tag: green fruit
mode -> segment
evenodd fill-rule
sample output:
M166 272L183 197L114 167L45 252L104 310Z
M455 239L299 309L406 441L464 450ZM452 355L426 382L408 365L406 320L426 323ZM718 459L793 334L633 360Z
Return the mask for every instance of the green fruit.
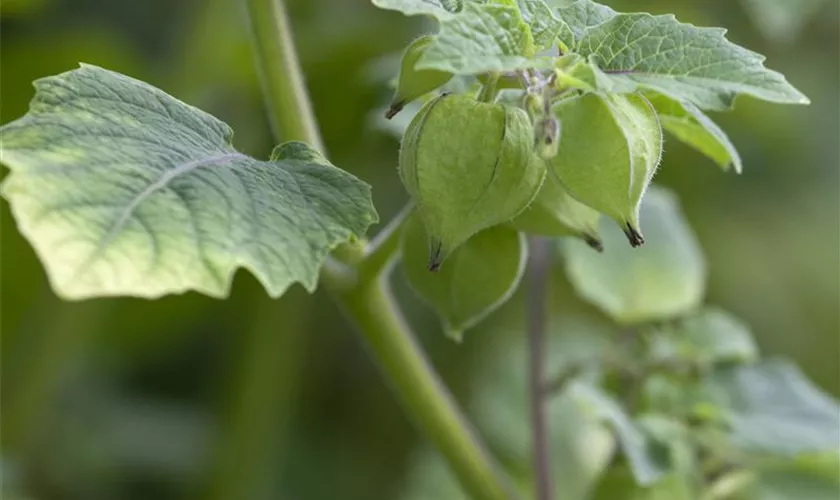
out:
M413 41L407 48L402 59L396 92L386 113L386 118L390 119L398 113L407 103L439 88L445 84L452 78L453 74L437 70L415 70L415 65L422 56L429 45L435 38L431 35L425 35Z
M662 132L656 113L648 101L639 94L605 96L589 94L562 102L552 109L564 125L557 156L549 161L549 167L570 193L580 201L618 221L633 246L640 246L644 241L639 226L639 209L641 200L658 166L662 150Z
M484 230L473 236L456 250L437 272L430 272L427 268L427 237L422 221L415 214L406 223L401 244L402 266L409 283L416 293L433 307L442 320L445 335L460 342L464 331L475 325L506 302L518 285L524 272L527 253L525 238L512 227L501 225Z
M533 131L529 118L523 110L505 105L480 102L470 97L458 95L444 95L429 102L419 111L405 133L400 154L400 176L408 192L415 202L428 234L430 252L429 267L435 269L458 246L479 231L512 219L527 207L537 194L545 174L545 163L533 153Z
M514 226L521 231L532 234L554 237L571 236L581 238L594 249L602 252L603 246L598 231L600 213L574 199L563 187L553 174L548 173L538 195L528 208L513 220Z

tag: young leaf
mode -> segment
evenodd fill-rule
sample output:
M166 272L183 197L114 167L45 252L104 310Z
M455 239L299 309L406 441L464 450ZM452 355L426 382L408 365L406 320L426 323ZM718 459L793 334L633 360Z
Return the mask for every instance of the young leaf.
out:
M559 38L568 39L568 34L570 30L569 26L558 18L544 0L517 0L524 21L529 25L537 51L554 48Z
M590 246L600 251L604 249L598 232L600 213L574 199L562 186L553 174L548 174L537 196L528 208L513 220L514 226L521 231L528 233L554 237L571 236L581 238Z
M622 244L622 233L612 225L602 224L601 233L605 248L603 255L596 253L581 243L572 240L567 243L566 271L577 293L600 308L616 321L622 323L640 323L676 317L692 311L702 302L705 286L706 270L702 253L696 238L685 222L673 195L661 189L650 189L640 209L649 236L647 245L634 250Z
M516 4L511 1L500 4L491 3L483 4L464 2L462 13L440 19L440 30L434 43L430 45L416 66L417 69L433 69L458 74L476 74L490 72L506 72L534 66L549 66L551 58L531 59L535 51L534 39Z
M40 80L28 114L2 128L2 160L12 171L3 185L3 194L9 201L21 232L29 239L43 262L55 291L64 297L74 299L108 295L129 295L151 298L192 289L218 298L227 295L235 269L245 266L257 276L272 297L280 296L291 283L300 282L310 291L316 287L319 267L330 249L354 236L360 237L377 218L371 202L369 185L331 165L304 144L281 146L269 161L259 161L237 152L231 144L232 132L226 124L136 79L85 64L80 69Z
M791 456L807 453L829 452L836 453L840 437L840 404L814 386L794 364L777 361L772 361L750 366L740 366L718 374L711 383L721 394L718 403L727 409L728 419L732 428L732 438L735 444L745 450Z
M560 41L573 51L577 50L578 42L584 35L586 30L603 23L611 19L617 15L615 11L607 6L588 0L579 0L565 7L558 9L558 17L568 26L569 30L560 33Z
M689 102L679 102L660 94L651 93L646 95L656 109L663 128L677 138L713 160L726 171L732 165L737 173L741 173L743 168L740 156L724 131L697 107Z
M523 110L504 105L479 102L468 96L444 95L426 104L416 116L405 135L400 153L400 177L416 205L430 238L428 267L434 269L456 248L478 231L506 222L524 210L536 196L545 175L545 166L533 153L532 130L529 118Z
M558 155L549 162L549 167L570 193L580 201L616 220L625 231L632 245L637 246L643 243L639 223L639 204L660 160L662 148L662 132L653 108L641 95L604 95L588 94L581 97L559 103L554 109L558 118L564 125Z
M658 453L654 443L647 437L624 411L618 403L600 389L592 385L577 382L573 382L568 389L578 402L585 405L600 419L613 429L624 453L636 482L641 485L648 486L656 482L666 471L667 465L662 453Z
M428 238L420 218L415 215L407 222L402 245L402 264L407 278L413 289L436 310L443 322L446 335L460 342L464 331L472 327L503 304L515 290L523 274L526 255L525 238L514 229L503 226L496 226L478 233L458 248L436 272L428 270Z
M652 360L687 362L710 368L714 364L724 362L734 362L745 363L757 361L758 350L748 327L743 323L726 312L716 308L707 308L701 312L654 332L651 344L651 356Z
M451 73L434 70L418 70L414 68L416 64L434 38L431 34L415 39L406 50L402 58L396 91L385 117L390 118L396 115L407 103L419 98L426 94L435 90L447 83L453 77Z
M766 101L789 104L808 104L810 100L786 81L783 75L764 67L764 57L728 41L725 37L726 30L718 28L702 28L678 22L673 15L656 16L646 13L614 14L605 21L602 15L595 20L601 23L593 26L590 20L587 28L581 31L574 50L589 60L625 91L641 88L651 89L678 100L691 102L703 109L727 110L731 108L737 95L746 94ZM589 0L579 0L587 10L596 9ZM561 12L561 16L568 24L572 24Z

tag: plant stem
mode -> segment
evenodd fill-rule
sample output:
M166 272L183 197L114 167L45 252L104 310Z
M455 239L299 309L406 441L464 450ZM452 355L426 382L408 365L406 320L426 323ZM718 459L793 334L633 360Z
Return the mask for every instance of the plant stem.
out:
M274 136L286 140L298 140L306 142L323 153L324 149L320 133L307 92L300 67L289 23L282 0L245 0L260 77L269 112L269 117Z
M498 83L500 79L499 73L493 72L487 74L487 79L480 89L476 99L483 102L492 103L494 102L498 94Z
M477 439L420 349L391 297L384 275L373 279L363 279L358 286L345 291L333 290L344 312L364 337L369 348L404 406L415 422L447 460L466 491L475 499L510 499L509 489L501 482L498 469Z
M386 281L388 265L397 255L400 229L404 216L389 226L354 267L330 258L322 268L322 282L365 339L372 353L406 409L419 427L446 458L466 491L476 499L500 500L511 498L512 489L508 488L498 467L471 430L437 375L427 361L389 293ZM320 136L309 102L282 0L245 0L261 73L276 135L282 130L285 140L303 140L323 152Z
M530 242L529 273L530 287L528 322L530 362L530 387L532 422L533 462L535 473L535 491L537 500L550 500L554 495L551 473L551 464L548 431L545 410L544 370L546 349L545 339L549 258L548 242L538 237L531 237Z

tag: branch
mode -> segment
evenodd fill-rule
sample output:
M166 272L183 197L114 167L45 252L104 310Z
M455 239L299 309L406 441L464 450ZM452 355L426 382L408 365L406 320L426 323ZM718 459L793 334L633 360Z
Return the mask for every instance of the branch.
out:
M530 285L528 301L528 322L530 362L530 384L533 451L533 462L535 473L535 491L537 500L551 500L554 496L554 489L551 474L551 462L548 429L545 411L546 394L544 388L544 370L546 350L545 333L547 318L547 303L548 277L550 269L549 242L541 238L533 236L530 240L529 275Z
M406 409L419 427L446 458L465 490L476 499L499 500L510 499L512 490L507 485L499 468L487 452L457 408L452 398L414 340L412 333L402 317L388 290L385 271L397 253L401 220L388 226L358 263L352 267L331 258L322 268L321 281L364 338L373 355ZM302 140L323 151L320 135L312 112L294 47L290 28L282 0L246 0L257 57L275 134L289 140Z

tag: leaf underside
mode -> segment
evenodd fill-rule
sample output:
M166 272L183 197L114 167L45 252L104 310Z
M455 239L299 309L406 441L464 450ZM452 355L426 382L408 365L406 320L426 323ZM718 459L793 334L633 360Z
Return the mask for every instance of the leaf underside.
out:
M331 164L301 142L278 148L270 161L260 161L235 151L231 143L232 131L225 123L143 82L95 66L83 65L79 69L35 82L37 91L28 114L2 128L2 161L12 170L2 188L23 234L28 238L45 265L53 288L63 297L73 299L107 295L128 295L151 298L192 289L218 298L226 295L237 267L248 268L274 298L293 283L300 282L310 291L316 286L319 268L330 249L354 236L361 236L377 218L371 203L369 186Z

